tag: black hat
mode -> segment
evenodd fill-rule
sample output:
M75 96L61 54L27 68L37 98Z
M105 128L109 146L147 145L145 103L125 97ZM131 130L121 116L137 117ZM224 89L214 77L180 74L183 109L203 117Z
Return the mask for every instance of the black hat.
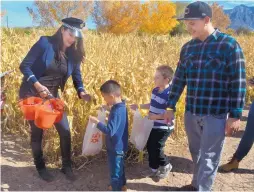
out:
M71 17L67 18L66 18L62 20L63 24L63 26L67 27L72 32L75 37L82 38L82 33L81 31L82 29L85 25L85 23L80 19L75 18Z
M207 3L199 1L192 3L187 6L185 10L184 17L182 18L177 19L179 20L196 20L205 18L207 16L211 18L212 18L212 9Z

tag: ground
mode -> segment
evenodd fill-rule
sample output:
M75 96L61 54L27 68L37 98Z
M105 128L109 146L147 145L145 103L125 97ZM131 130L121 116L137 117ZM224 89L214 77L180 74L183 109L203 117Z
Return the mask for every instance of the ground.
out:
M1 145L1 191L68 191L102 191L107 189L108 181L108 172L106 158L97 158L80 169L79 170L75 169L75 174L79 177L76 181L72 183L66 180L63 174L57 169L50 169L56 178L54 182L47 183L40 179L33 165L31 156L26 149L29 149L29 145L24 145L23 139L10 135L6 135L2 134ZM188 149L188 143L184 140L180 141L175 141L169 138L165 148L165 152L170 158L173 168L171 173L165 180L155 181L149 178L142 178L141 172L147 168L148 164L146 158L143 163L127 163L126 167L126 171L128 191L155 191L176 190L183 185L190 184L192 176L192 163ZM254 155L254 146L246 158L241 162L239 170L229 173L218 173L216 179L213 190L216 191L254 191L254 163L253 159ZM246 118L248 111L245 111L240 131L232 137L227 137L224 147L221 164L227 162L232 156L236 149L243 133L246 122ZM100 156L104 156L103 152Z

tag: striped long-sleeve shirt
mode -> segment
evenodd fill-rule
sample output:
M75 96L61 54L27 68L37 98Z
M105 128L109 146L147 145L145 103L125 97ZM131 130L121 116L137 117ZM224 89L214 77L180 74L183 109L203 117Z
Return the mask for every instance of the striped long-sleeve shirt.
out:
M242 49L236 40L230 36L220 32L217 28L214 33L209 36L204 42L197 39L194 39L185 44L182 48L180 58L173 80L167 105L171 108L174 108L178 100L184 89L185 85L187 85L186 107L186 111L189 111L195 115L218 115L228 113L230 118L240 118L243 110L246 90L245 60Z
M169 87L168 87L162 91L161 90L160 92L158 87L154 88L152 92L150 106L150 110L149 112L153 114L164 114L166 110L167 106L167 100L170 88L170 84ZM163 119L159 119L161 120L155 120L154 123L153 129L174 129L174 118L170 124L166 123L167 122Z

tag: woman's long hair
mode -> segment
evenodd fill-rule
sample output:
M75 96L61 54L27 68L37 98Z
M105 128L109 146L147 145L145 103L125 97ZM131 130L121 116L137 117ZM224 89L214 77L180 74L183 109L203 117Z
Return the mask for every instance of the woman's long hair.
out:
M80 63L84 60L85 56L85 52L83 44L83 39L81 38L76 38L76 41L69 47L68 47L66 51L70 54L72 59L73 59L74 63ZM53 36L51 36L51 38L54 48L56 55L56 59L60 60L63 55L61 53L63 49L63 38L61 30L64 29L64 30L68 30L68 28L61 26Z

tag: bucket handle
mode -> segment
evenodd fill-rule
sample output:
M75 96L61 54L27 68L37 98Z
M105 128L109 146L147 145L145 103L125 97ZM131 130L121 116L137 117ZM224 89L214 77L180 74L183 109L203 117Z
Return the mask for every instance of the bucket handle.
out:
M55 98L54 97L50 92L46 98L43 98L42 106L46 101L48 101L49 99L50 105L50 106L53 112L53 107L50 100ZM30 97L31 97L31 95L27 95L23 98L18 100L18 104L19 103L24 100ZM35 95L40 97L38 92L37 94Z

